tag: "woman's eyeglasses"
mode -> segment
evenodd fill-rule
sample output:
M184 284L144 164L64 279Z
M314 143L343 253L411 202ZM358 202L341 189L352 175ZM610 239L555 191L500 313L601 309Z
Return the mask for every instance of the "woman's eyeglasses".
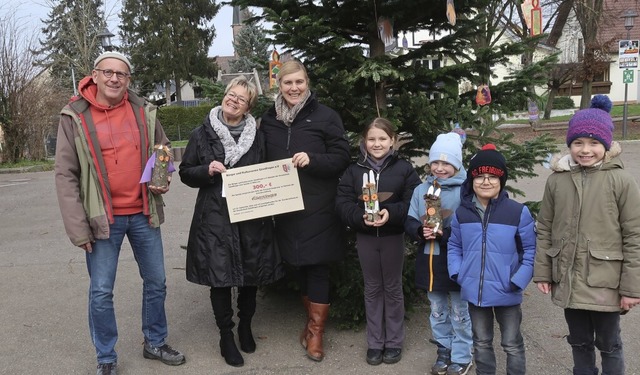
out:
M236 101L242 105L244 105L248 104L248 100L243 97L239 96L235 93L231 91L229 91L226 95L230 98Z

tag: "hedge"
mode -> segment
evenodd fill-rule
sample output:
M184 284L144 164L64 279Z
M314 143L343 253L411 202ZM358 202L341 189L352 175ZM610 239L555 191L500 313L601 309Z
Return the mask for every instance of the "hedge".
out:
M211 105L203 105L201 106L193 107L171 106L163 106L158 109L158 117L169 140L174 141L188 139L192 130L201 125L204 119L208 114L211 109Z
M201 125L203 121L213 106L209 103L194 107L170 106L163 106L158 109L158 117L168 138L172 141L187 140L192 130ZM256 104L252 111L252 115L257 119L261 117L264 112L273 105L273 100L266 96L259 96ZM219 104L221 99L214 102Z

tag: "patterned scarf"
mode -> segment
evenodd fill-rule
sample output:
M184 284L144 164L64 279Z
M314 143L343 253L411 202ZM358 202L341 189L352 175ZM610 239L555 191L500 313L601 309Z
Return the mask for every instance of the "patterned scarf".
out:
M301 99L297 104L290 108L287 103L284 99L281 93L278 93L275 102L276 118L281 121L287 126L290 126L297 115L304 106L309 98L311 94L310 90L307 90L304 95Z
M225 152L225 160L224 164L233 167L238 161L250 148L254 141L256 133L256 122L254 118L251 114L244 114L246 123L237 144L229 131L228 127L219 119L218 114L221 110L220 106L211 109L209 116L210 122L213 129L219 137Z

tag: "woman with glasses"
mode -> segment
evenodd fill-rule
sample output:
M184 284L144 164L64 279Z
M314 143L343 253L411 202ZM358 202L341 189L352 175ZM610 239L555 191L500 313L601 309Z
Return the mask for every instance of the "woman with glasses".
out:
M249 112L257 100L257 87L242 76L232 80L226 88L222 104L212 109L202 125L193 131L187 144L179 170L181 180L188 186L199 189L188 239L186 273L187 279L194 283L210 286L210 297L216 323L220 332L220 351L227 364L238 367L244 365L244 360L236 345L232 329L234 325L231 289L237 286L238 330L240 349L246 353L251 353L257 350L251 327L252 318L255 312L257 287L271 283L282 277L284 273L273 237L272 218L262 218L230 224L226 199L223 192L221 174L229 168L251 165L264 161L264 143L261 133L257 131L256 121Z
M532 278L536 244L534 221L527 207L509 198L505 189L507 178L507 167L505 157L491 144L487 144L470 159L467 178L462 187L460 207L456 211L451 224L451 233L448 243L448 269L450 277L461 286L461 298L468 302L472 328L476 375L496 374L496 360L493 346L494 328L494 318L498 322L501 336L501 345L507 356L506 367L506 374L521 375L526 373L525 347L520 328L522 317L521 305L525 289Z
M306 350L307 357L315 361L321 361L324 356L322 342L325 322L329 311L329 263L343 258L344 248L341 232L341 222L335 211L335 202L338 180L350 162L349 145L345 138L342 120L335 111L321 104L310 88L306 69L299 61L291 60L282 65L277 78L279 89L274 106L263 115L260 131L265 135L267 160L290 159L298 171L304 203L304 210L275 216L275 221L278 243L284 261L290 265L300 286L303 303L307 311L308 319L300 337L301 344Z

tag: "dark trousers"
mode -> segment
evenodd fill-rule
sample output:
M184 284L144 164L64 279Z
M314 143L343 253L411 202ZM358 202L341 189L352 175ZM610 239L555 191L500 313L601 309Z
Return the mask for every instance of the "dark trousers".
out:
M404 298L402 284L402 274L404 258L404 235L400 234L380 237L357 233L357 250L364 280L364 299L367 324L367 340L369 349L402 348L404 339Z
M493 346L494 330L494 316L500 327L501 339L501 345L507 356L506 375L524 375L526 371L526 362L524 341L520 329L522 318L521 305L488 307L477 307L469 302L469 312L472 323L474 354L477 375L496 375L496 360Z
M324 264L319 264L317 265L310 265L298 267L295 271L295 278L299 284L302 296L308 296L309 301L318 304L329 304L330 300L329 296L330 290L330 269L328 265Z
M568 342L571 346L574 364L573 375L598 375L598 370L596 363L595 346L599 349L602 360L602 375L623 375L625 371L623 349L620 333L620 312L602 312L573 309L565 309L564 313L569 331Z

